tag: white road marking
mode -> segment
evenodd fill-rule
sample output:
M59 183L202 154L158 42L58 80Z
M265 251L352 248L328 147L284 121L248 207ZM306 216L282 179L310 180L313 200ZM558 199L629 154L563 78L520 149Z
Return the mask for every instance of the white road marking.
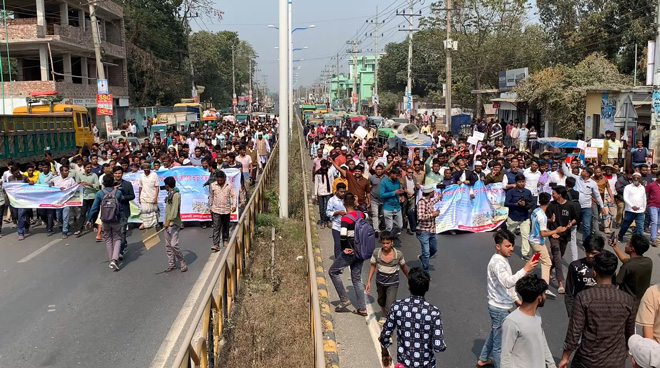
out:
M18 261L18 263L25 263L29 261L45 251L62 240L63 239L55 239L40 248L29 255Z
M211 254L189 294L184 304L150 365L153 368L161 368L166 367L168 357L175 348L178 338L186 327L187 318L194 310L206 286L206 280L210 277L218 258L222 256L223 252L219 252ZM211 287L215 287L214 283Z
M57 309L55 309L56 305L49 305L48 307L50 308L46 311L49 312L53 312Z
M371 303L366 302L366 310L368 315L366 318L366 323L373 341L375 349L379 362L381 362L381 345L379 339L381 328L382 327L378 324L378 320ZM365 300L367 296L365 293Z

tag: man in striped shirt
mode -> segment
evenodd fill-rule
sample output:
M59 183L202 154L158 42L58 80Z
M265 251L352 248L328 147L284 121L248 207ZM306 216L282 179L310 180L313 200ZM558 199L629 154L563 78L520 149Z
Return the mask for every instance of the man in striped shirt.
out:
M416 235L421 247L421 254L419 258L422 264L423 270L428 270L429 266L429 258L433 256L437 251L435 228L435 218L439 215L439 211L434 210L434 205L443 197L439 195L433 200L433 196L435 193L433 186L424 186L422 190L423 197L417 202L417 227Z

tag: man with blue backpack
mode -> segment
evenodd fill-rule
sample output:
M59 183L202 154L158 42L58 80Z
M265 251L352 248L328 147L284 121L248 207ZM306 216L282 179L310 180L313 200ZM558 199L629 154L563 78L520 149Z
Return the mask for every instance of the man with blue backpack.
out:
M103 234L106 245L107 254L110 261L109 267L115 271L119 271L119 266L118 262L120 253L121 243L121 231L122 223L120 222L121 206L121 198L122 194L121 190L114 186L114 177L108 175L103 178L103 189L97 192L92 206L87 216L86 228L92 227L92 220L98 210L103 229Z
M340 275L344 268L350 267L351 271L351 280L356 294L357 308L353 313L363 316L367 316L364 292L364 286L361 280L361 274L363 263L366 259L370 259L374 251L375 245L375 233L371 224L367 221L363 212L359 211L354 208L355 198L352 193L347 192L343 199L346 214L341 217L341 226L340 235L341 253L339 257L335 259L329 270L329 275L340 299L340 303L335 309L336 312L346 312L350 303Z

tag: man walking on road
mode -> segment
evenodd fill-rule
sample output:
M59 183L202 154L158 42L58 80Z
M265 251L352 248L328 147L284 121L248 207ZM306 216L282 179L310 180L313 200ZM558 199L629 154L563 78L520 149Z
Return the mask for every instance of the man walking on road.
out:
M615 242L610 244L613 248L614 252L622 263L622 264L616 276L615 281L619 288L636 298L636 301L640 301L650 284L652 273L653 264L652 260L644 255L649 248L649 240L643 235L637 234L633 234L625 246L625 254L620 250ZM626 254L630 255L627 258Z
M546 299L545 292L548 288L548 284L544 280L533 274L529 274L516 282L516 291L520 296L522 300L520 307L507 316L502 327L502 343L501 368L528 368L535 367L556 368L555 362L548 346L542 325L542 319L537 313L537 309L544 306Z
M559 226L552 230L548 230L547 225L548 219L545 213L548 207L550 200L550 194L544 192L539 194L539 202L540 206L533 211L530 220L530 228L529 243L534 252L540 253L541 269L542 278L549 284L550 269L552 265L545 242L545 238L565 231L567 227ZM556 295L549 290L545 290L545 294L549 297L556 298Z
M429 258L433 256L437 251L435 227L435 218L439 215L439 211L433 209L435 204L443 198L439 194L435 199L431 199L435 193L434 186L424 186L422 189L422 197L417 204L417 227L416 236L420 243L421 250L420 261L424 270L428 270L429 266Z
M235 211L238 200L237 194L233 186L226 179L226 175L224 171L218 170L216 176L216 182L211 184L209 190L209 208L212 214L213 228L213 244L211 248L211 252L219 252L221 240L224 248L227 246L229 241L230 215Z
M477 365L481 367L492 365L496 368L500 368L500 362L502 335L502 323L514 306L521 304L514 289L516 282L533 270L539 260L529 260L521 270L513 274L509 263L507 259L513 254L514 234L507 230L499 230L494 235L496 253L490 259L487 270L488 309L491 320L491 330L481 352Z
M142 164L143 174L140 175L139 182L139 200L141 209L140 218L143 223L140 227L140 229L148 229L157 225L159 216L159 211L157 202L160 183L156 173L151 171L150 165L146 163Z
M643 234L646 205L646 190L641 184L641 173L635 172L632 176L632 183L628 185L624 188L623 195L625 206L625 211L622 223L618 235L618 241L623 242L623 238L633 221L635 222L635 233L639 234Z
M659 246L657 237L658 233L658 224L660 220L660 172L656 175L656 180L649 183L645 188L647 199L647 203L648 211L650 218L650 235L651 245L655 247Z
M572 228L577 222L578 215L573 204L567 200L567 192L565 186L555 186L552 191L552 197L554 201L548 207L546 214L551 221L548 226L551 230L555 230L560 226L566 227L566 231L556 233L549 237L550 246L552 258L552 268L554 268L557 280L559 294L564 294L565 290L564 284L563 263L563 257L571 237Z
M383 178L380 184L380 188L379 197L383 204L383 210L386 228L386 230L392 233L397 237L402 229L403 225L401 206L399 199L399 195L401 195L406 191L401 188L399 179L400 171L397 167L391 169L387 178Z
M170 176L164 179L165 188L168 193L165 202L165 216L163 226L165 233L166 249L168 260L168 268L163 272L170 272L177 269L177 263L179 264L181 272L187 272L187 267L179 246L179 232L182 226L180 215L181 196L177 187L175 178Z
M522 240L521 251L521 255L524 259L528 259L530 251L529 238L530 225L529 216L529 210L536 204L533 200L532 194L529 190L525 188L525 176L519 173L515 178L515 186L506 192L505 201L505 206L509 208L509 214L506 223L507 229L512 230L519 226Z
M76 181L69 175L69 168L66 166L60 166L60 175L53 177L49 185L58 188L63 191L76 185ZM62 208L56 209L56 213L58 220L62 227L62 238L65 239L68 237L69 223L69 219L70 207L64 207Z
M119 271L119 257L121 246L121 224L120 220L122 191L113 186L115 180L110 176L105 176L103 184L104 188L96 193L94 201L87 217L86 227L91 228L93 219L98 211L102 224L107 254L110 262L109 267L115 271Z
M583 240L583 245L586 257L571 262L568 268L568 273L566 279L566 285L564 299L569 319L572 316L573 306L576 295L580 292L588 288L596 285L596 281L594 277L593 269L594 259L596 255L603 251L605 243L605 239L601 236L597 235L592 235Z
M408 286L412 296L396 301L391 306L390 311L381 331L379 339L381 346L382 367L391 367L392 359L387 348L391 345L393 331L396 327L397 333L397 361L406 367L421 367L436 368L435 353L445 351L446 347L440 309L426 301L424 297L429 288L430 282L430 277L428 273L420 268L416 267L409 270Z
M116 166L113 170L114 187L122 192L120 200L121 202L120 225L121 247L118 260L122 261L126 252L127 246L127 235L128 219L131 213L130 206L130 202L135 199L135 195L132 183L131 183L122 179L124 171L121 166Z
M346 208L344 207L343 200L346 193L346 185L343 183L338 183L335 194L328 202L326 212L327 216L331 219L331 226L334 245L334 258L335 260L339 258L341 254L340 234L341 226L341 217L346 214Z
M364 214L360 211L355 210L354 205L355 198L353 194L349 192L344 195L343 203L347 213L341 217L341 228L340 232L341 240L341 253L339 257L335 259L329 270L329 275L340 299L340 303L335 309L336 312L346 312L350 303L340 275L344 268L350 267L351 271L351 279L356 296L357 308L353 313L367 317L364 292L364 286L361 280L361 271L364 260L359 258L355 252L355 226L358 219L364 218Z
M100 184L97 175L92 172L92 166L91 162L84 162L84 170L78 179L78 183L83 186L83 204L79 220L77 222L77 228L74 235L81 236L87 215L95 199L96 194L100 188Z
M625 292L617 289L612 283L612 278L616 271L618 264L616 256L605 250L595 256L594 273L597 285L581 292L576 296L564 343L564 350L558 368L567 368L571 354L575 351L571 367L576 368L619 368L624 366L629 352L625 343L635 332L635 320L636 304L634 298Z

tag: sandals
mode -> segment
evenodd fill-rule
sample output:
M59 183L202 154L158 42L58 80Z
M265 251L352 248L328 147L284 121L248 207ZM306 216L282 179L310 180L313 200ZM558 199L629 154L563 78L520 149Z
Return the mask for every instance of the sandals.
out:
M343 303L343 302L336 306L335 311L336 312L338 313L347 312L349 311L348 306L350 306L350 302L346 303Z
M211 247L211 251L214 252L219 252L220 250L219 246L215 245Z
M485 361L478 360L477 364L475 365L478 367L482 367L493 366L494 364L494 363L493 359L489 358ZM483 364L480 364L481 363Z
M96 237L96 239L95 237L96 242L101 242L104 240L101 238Z
M361 311L359 310L353 310L352 313L355 314L359 315L363 317L367 317L368 315L366 311L366 310Z
M80 237L82 234L82 232L83 231L79 230L75 232L74 233L73 235Z

